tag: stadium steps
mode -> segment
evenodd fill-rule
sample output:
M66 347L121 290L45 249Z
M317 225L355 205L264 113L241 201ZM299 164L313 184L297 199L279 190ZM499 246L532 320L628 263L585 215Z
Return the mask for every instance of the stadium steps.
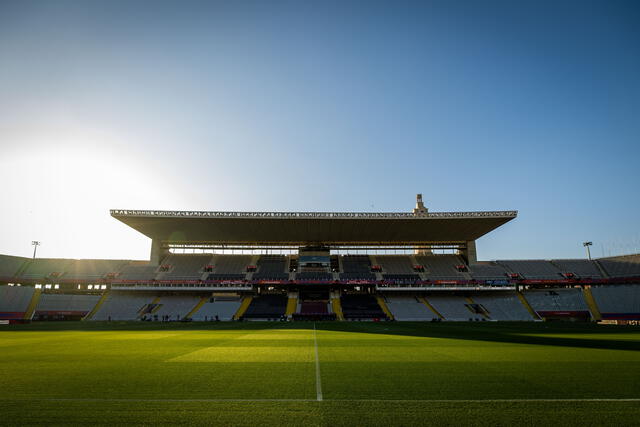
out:
M465 297L465 302L466 300L467 304L477 305L481 308L481 313L477 313L472 310L468 305L467 308L473 315L480 314L485 318L490 320L490 316L488 312L485 307L480 304L476 303L471 297Z
M377 301L380 307L386 315L390 320L394 320L394 317L387 305L386 302L382 296L376 296Z
M418 300L424 304L430 311L437 315L440 319L444 319L444 316L435 309L436 308L432 306L426 298L427 297L418 297Z
M336 298L336 296L332 296L331 300L332 312L336 314L336 318L341 321L345 320L344 319L344 315L341 306L339 294Z
M285 314L288 317L292 316L296 311L298 306L298 297L296 296L289 296L287 303Z
M591 313L593 320L598 321L603 320L599 309L591 291L591 287L584 287L582 290L583 296Z
M240 306L235 314L234 313L233 319L236 320L240 319L244 314L247 310L253 299L253 297L251 296L247 296L245 297L244 297Z
M592 260L599 271L603 278L608 278L609 276L598 260Z
M518 291L516 293L519 299L523 305L535 320L540 320L540 316L537 313L532 307L526 299L523 293Z
M82 320L91 320L91 318L95 315L106 300L108 298L109 292L110 291L107 291L103 293L101 297L93 308Z
M186 318L192 318L202 307L205 303L209 300L210 296L203 296L205 297L201 297L200 301L195 305L191 311L184 316Z
M31 320L39 301L42 290L40 289L35 289L29 304L26 311L24 315L24 319L27 320Z

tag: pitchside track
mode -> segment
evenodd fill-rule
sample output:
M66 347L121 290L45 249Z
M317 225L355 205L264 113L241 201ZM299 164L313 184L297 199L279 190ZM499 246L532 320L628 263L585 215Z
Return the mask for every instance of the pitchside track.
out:
M0 365L0 424L207 424L230 425L441 425L586 424L632 425L640 423L640 327L603 327L585 324L393 323L235 323L191 324L68 322L0 326L0 347L3 355Z

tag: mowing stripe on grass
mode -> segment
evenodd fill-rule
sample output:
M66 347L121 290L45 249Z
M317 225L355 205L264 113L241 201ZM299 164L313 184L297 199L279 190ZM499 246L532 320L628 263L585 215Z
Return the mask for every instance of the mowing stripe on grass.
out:
M379 402L402 403L515 403L556 402L640 402L640 398L541 398L539 399L534 398L530 399L405 399L325 399L324 402ZM156 399L139 398L43 398L0 398L0 401L34 401L38 400L51 401L105 402L314 402L318 399L239 399L231 398L227 399L223 398L217 399L164 399L160 398Z
M317 401L322 401L323 399L322 389L321 382L320 367L318 351L316 325L314 321L314 336L315 356L316 378L316 387Z

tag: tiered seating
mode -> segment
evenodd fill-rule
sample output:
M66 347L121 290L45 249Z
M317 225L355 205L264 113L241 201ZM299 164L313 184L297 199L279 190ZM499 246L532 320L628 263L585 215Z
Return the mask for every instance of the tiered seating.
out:
M552 262L564 273L571 273L575 274L578 278L601 278L602 275L597 267L593 261L587 260L566 259L562 260L553 260Z
M466 306L468 304L464 297L453 295L434 295L425 297L431 305L448 321L464 321L480 319L483 317L482 316L471 312Z
M279 319L283 317L286 311L287 299L288 299L286 295L263 295L254 297L246 312L244 313L243 318L248 319Z
M196 280L200 279L203 273L203 268L211 263L212 257L211 255L181 255L173 254L166 257L160 264L170 266L170 270L166 272L160 272L157 277L158 280Z
M531 306L536 312L573 311L579 311L588 312L588 307L579 289L570 288L572 289L533 290L524 291L524 295Z
M252 276L256 280L287 280L289 276L285 270L286 268L286 257L282 255L265 255L260 257L257 263L258 271Z
M100 295L64 294L42 294L37 305L34 318L38 320L67 318L65 319L80 319L93 309L101 297Z
M111 273L115 274L123 268L129 262L124 260L72 260L67 267L65 275L65 279L74 279L86 281L97 280L101 279Z
M463 260L457 255L434 255L432 256L416 256L415 258L417 263L425 267L425 273L430 280L465 280L465 275L457 270L456 266L465 264Z
M487 262L485 263L472 264L468 266L468 270L470 274L474 279L479 280L507 280L507 270L500 265L493 262Z
M7 280L11 280L28 259L27 258L19 257L4 255L0 255L0 278L4 278Z
M347 255L342 258L343 271L340 275L340 280L375 280L376 278L375 274L371 273L371 262L368 255Z
M486 294L481 292L473 296L473 301L478 304L481 304L486 310L492 320L517 321L530 321L534 320L532 316L524 306L515 293Z
M640 255L633 255L629 256L624 256L613 258L600 259L598 261L610 277L640 277Z
M213 268L213 273L208 275L207 280L244 280L246 277L246 268L251 262L252 256L248 255L216 255L213 260L214 270Z
M217 314L219 320L224 321L231 321L241 304L241 298L237 296L231 297L213 297L198 310L192 317L194 321L206 321L214 320Z
M379 256L379 255L375 257L377 262L382 268L384 273L393 274L414 274L413 265L410 256L404 255L390 255Z
M57 278L63 276L68 267L72 264L73 260L67 259L49 259L41 258L39 259L31 260L20 276L21 279L26 280L44 280L51 277L55 274Z
M119 273L117 278L121 280L129 280L150 281L155 279L156 273L158 266L145 263L132 263L125 266Z
M387 317L374 296L369 294L343 294L340 299L341 301L342 311L345 319L386 319Z
M386 302L387 306L397 321L429 321L439 317L434 313L424 304L415 297L387 297Z
M611 318L640 318L640 285L636 284L632 285L605 285L592 287L591 291L596 301L598 307L604 319Z
M28 286L0 286L0 319L22 318L22 317L27 310L34 293L34 287Z
M111 317L111 320L137 320L139 312L146 304L150 304L156 298L152 295L141 293L131 293L111 291L105 301L90 320L107 320Z
M333 280L333 276L331 273L323 272L297 272L294 279L304 281L302 280L319 281L329 281Z
M504 261L496 261L500 264L504 266L514 273L517 273L525 279L542 279L559 280L564 278L561 273L562 273L556 266L549 261L541 260L506 260Z
M182 320L196 305L200 301L200 297L191 295L168 295L161 297L158 303L160 306L153 314L158 316L161 320L164 316L168 316L168 320Z
M327 302L323 301L301 301L300 314L309 314L313 315L322 314L327 314L328 312Z

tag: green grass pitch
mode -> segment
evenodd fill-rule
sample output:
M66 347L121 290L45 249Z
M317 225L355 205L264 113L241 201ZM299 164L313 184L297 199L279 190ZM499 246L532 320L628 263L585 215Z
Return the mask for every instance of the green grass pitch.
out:
M120 322L65 322L0 326L0 425L84 425L162 424L348 426L373 425L640 425L640 328L558 323L372 323L366 322L173 324Z

